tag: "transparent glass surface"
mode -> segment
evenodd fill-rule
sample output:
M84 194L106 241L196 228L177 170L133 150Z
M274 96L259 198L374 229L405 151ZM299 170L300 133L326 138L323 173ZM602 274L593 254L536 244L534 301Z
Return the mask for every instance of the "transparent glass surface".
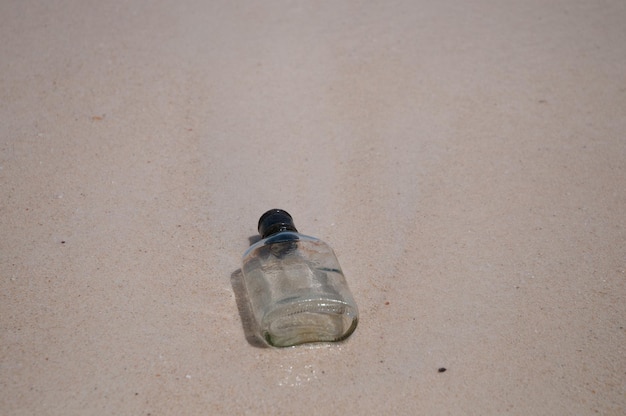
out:
M246 252L243 259L243 273L252 311L260 327L261 335L270 345L282 347L311 342L329 342L343 340L353 332L358 322L358 311L334 252L327 244L315 238L288 231L275 234L252 245Z

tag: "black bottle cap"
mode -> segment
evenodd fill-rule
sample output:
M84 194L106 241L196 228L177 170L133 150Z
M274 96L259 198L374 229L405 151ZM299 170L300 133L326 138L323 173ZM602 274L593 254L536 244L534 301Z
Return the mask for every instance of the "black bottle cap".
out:
M271 209L263 214L260 218L258 224L258 230L263 239L271 235L279 232L288 231L298 232L293 222L291 215L282 209Z

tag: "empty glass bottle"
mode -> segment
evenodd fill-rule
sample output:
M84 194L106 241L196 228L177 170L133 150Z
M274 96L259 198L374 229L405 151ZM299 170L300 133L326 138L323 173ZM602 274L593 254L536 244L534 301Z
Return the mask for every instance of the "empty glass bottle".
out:
M259 325L262 337L272 346L283 347L312 342L345 340L355 329L358 321L358 311L334 252L327 244L316 238L299 234L295 227L291 216L285 210L273 209L262 215L257 226L262 238L244 253L242 269L252 311Z

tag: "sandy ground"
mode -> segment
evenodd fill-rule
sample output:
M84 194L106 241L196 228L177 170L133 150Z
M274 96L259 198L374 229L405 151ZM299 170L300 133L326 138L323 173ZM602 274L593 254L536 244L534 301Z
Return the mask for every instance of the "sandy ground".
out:
M247 1L6 1L0 3L0 407L2 415L347 414L514 414L519 415L626 414L626 2L619 0L369 2ZM323 239L335 248L362 314L359 328L347 342L282 349L261 348L250 329L241 282L241 255L251 242L259 215L274 206L290 211L300 231Z

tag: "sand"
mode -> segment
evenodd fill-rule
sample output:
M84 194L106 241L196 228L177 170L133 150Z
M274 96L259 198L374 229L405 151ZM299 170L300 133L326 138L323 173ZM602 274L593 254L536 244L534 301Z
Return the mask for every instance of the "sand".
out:
M626 2L538 1L339 2L57 1L8 0L0 4L0 411L7 415L323 414L624 415L626 411ZM289 210L300 232L321 238L335 249L360 310L360 326L347 342L280 349L262 347L245 312L245 290L241 283L241 256L254 239L258 217L270 207Z

